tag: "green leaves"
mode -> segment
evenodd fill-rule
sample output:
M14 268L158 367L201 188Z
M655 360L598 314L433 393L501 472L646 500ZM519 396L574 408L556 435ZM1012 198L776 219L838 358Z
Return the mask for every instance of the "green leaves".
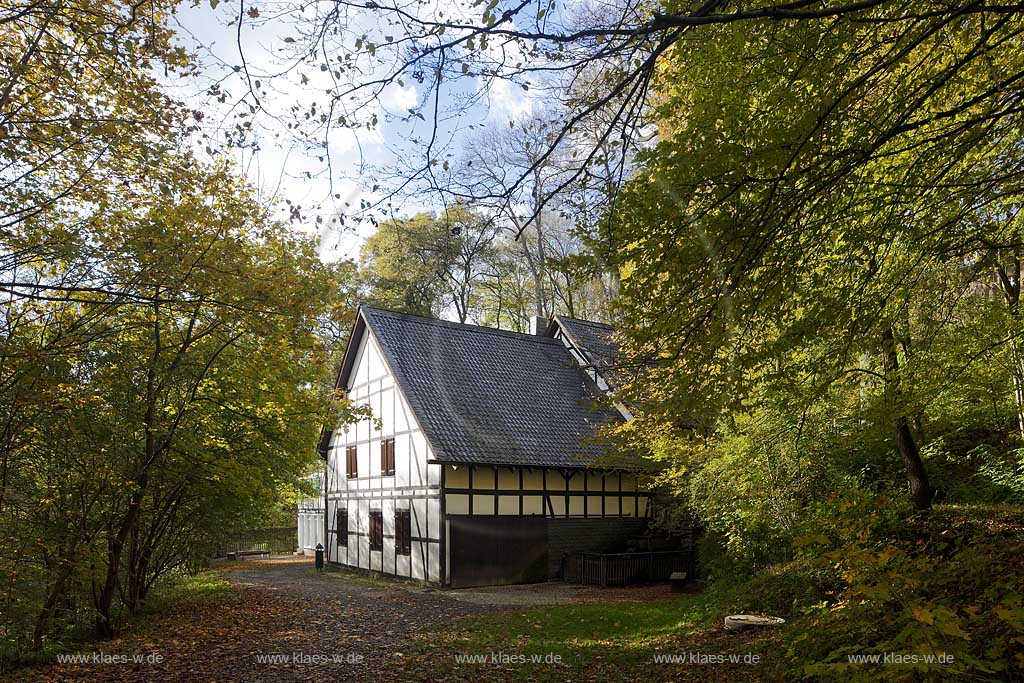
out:
M24 571L16 589L39 595L51 589L75 609L88 610L94 594L75 592L73 585L114 586L96 598L96 613L110 617L113 599L121 595L128 610L137 609L141 587L163 573L208 556L221 536L247 521L256 522L274 505L281 484L303 476L314 461L318 428L333 406L342 421L349 408L329 392L330 351L319 337L319 319L335 300L335 273L317 260L312 244L269 218L269 210L224 167L205 167L189 157L167 152L153 158L149 184L108 205L103 224L92 227L87 244L70 243L62 259L39 266L40 281L75 285L71 300L16 301L9 306L18 328L2 341L3 386L14 387L24 378L31 396L0 389L0 407L16 440L3 445L9 482L26 496L15 505L4 505L0 526L6 539L20 526L44 540L22 550L43 567L46 554L56 553L75 578L62 585ZM37 615L32 605L19 604L29 625L9 621L13 637L22 637ZM25 354L30 344L46 353Z
M636 362L654 364L626 393L646 408L652 431L696 415L701 427L718 433L759 410L758 401L789 401L793 413L775 427L797 429L801 415L825 405L862 426L859 435L892 433L894 415L924 420L929 410L968 394L1005 416L1012 377L1003 373L1001 392L982 389L986 353L1011 354L1007 327L978 315L990 305L1001 306L1000 296L981 295L993 273L981 265L992 244L1017 244L1011 210L989 208L1019 194L1017 154L1022 132L1014 116L998 114L993 129L981 127L979 101L1000 108L989 87L992 71L1015 73L1024 67L1024 55L1004 41L1019 30L1005 25L991 35L972 17L967 33L940 37L921 25L889 23L882 27L840 20L811 24L720 26L674 44L658 67L653 98L660 143L646 153L617 206L612 237L623 272L624 330ZM879 350L887 329L898 338L897 364L883 367ZM910 98L924 104L911 116L893 104Z

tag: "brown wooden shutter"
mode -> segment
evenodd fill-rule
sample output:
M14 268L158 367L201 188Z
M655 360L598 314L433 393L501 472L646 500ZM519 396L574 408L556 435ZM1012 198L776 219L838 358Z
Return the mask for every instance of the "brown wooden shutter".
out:
M389 438L381 440L381 471L383 476L389 476L395 473L395 438Z
M370 550L383 550L383 522L382 511L378 510L371 510L369 520L370 521L369 538Z
M411 511L407 509L403 511L403 519L404 541L402 551L406 555L411 555L411 545L412 541L411 534Z
M406 509L397 509L395 512L395 549L397 554L402 555L411 555L411 517L410 510Z
M343 547L347 547L348 531L348 527L347 508L338 508L336 511L336 533L338 546Z
M346 474L348 478L354 478L358 476L357 453L357 446L348 446L346 449Z

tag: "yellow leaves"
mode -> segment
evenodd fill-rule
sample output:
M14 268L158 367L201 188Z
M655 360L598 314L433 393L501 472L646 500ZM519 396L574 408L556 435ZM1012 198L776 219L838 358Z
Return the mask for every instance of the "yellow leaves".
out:
M933 627L941 634L966 640L970 640L970 634L963 630L960 618L956 612L942 605L932 606L915 602L911 607L912 616L915 621L924 625Z
M888 586L880 585L862 585L858 586L853 590L861 596L871 601L882 602L886 602L894 597L892 590Z
M829 539L822 534L809 534L795 537L792 542L793 546L797 548L802 548L813 545L829 545Z
M935 621L935 626L942 634L967 640L970 640L970 635L961 628L961 620L955 612L943 606L940 606L935 609L934 615Z
M898 551L890 546L882 549L876 554L877 564L881 567L886 565L893 558L900 554Z
M933 613L920 604L914 604L912 607L913 618L917 621L924 624L929 625L934 624L934 617Z
M999 605L992 610L996 617L1019 631L1024 631L1024 609L1019 604L1015 607Z

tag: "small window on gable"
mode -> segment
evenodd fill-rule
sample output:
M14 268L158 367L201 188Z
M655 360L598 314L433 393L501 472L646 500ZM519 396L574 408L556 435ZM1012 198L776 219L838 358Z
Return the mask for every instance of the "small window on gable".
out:
M383 550L383 516L381 510L371 510L369 514L369 549L378 551Z
M411 517L409 509L395 509L395 550L397 555L411 555Z
M386 438L381 441L381 474L384 476L390 476L395 474L395 438Z
M348 533L348 517L346 508L338 508L336 511L336 525L337 545L340 547L347 547Z
M346 474L347 478L356 478L358 475L357 452L357 447L354 445L346 447Z

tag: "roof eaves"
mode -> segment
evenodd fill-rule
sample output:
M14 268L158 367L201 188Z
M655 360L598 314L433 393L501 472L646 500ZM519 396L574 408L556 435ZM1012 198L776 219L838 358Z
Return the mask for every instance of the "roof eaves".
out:
M351 327L347 343L345 352L335 380L335 389L342 388L342 382L351 372L360 343L367 324L363 314L363 306L357 308L356 315Z
M409 382L398 369L399 365L387 345L382 342L373 329L369 316L364 315L365 325L380 351L388 370L394 378L396 388L406 403L410 408L417 426L424 436L435 458L444 457L444 449L439 446L436 439L432 439L430 433L425 427L425 421L422 417L423 406L419 406L418 401L413 401L402 385ZM368 309L372 311L378 311L383 309Z

